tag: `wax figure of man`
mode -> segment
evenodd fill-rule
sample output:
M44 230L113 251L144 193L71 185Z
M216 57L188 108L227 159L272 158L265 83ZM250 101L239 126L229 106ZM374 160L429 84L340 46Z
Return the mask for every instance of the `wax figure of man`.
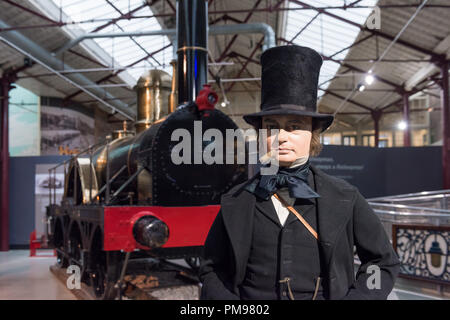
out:
M322 61L321 56L312 49L296 46L282 46L266 50L261 56L262 74L262 111L244 116L245 120L256 128L278 129L278 148L270 150L276 136L268 134L267 147L279 161L278 173L271 175L264 175L260 172L246 182L235 187L222 197L221 209L210 230L205 245L205 259L201 265L200 277L203 284L201 299L386 299L392 289L399 270L399 260L380 221L357 188L342 180L328 175L310 164L309 157L320 153L320 133L330 126L333 120L333 116L317 113L317 95L318 77ZM360 270L354 275L354 245L361 262Z

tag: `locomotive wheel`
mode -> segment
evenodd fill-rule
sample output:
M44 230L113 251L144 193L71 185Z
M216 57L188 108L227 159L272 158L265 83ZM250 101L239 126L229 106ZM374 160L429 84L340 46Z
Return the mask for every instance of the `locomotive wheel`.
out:
M81 266L83 264L81 250L81 244L77 241L73 239L69 241L69 251L71 255L71 258L75 261L80 262Z
M64 240L64 233L61 221L57 221L55 228L54 241L54 246L59 250L56 250L57 258L57 260L56 265L61 268L67 268L69 264L67 257L64 253L68 252L66 243Z
M67 268L69 264L68 260L65 255L57 250L57 258L56 265L60 268ZM63 252L67 252L64 246L61 246L57 248Z
M114 300L118 295L118 291L113 281L109 281L105 266L100 264L97 264L90 274L90 284L94 291L96 298L100 300Z
M118 289L116 288L114 283L110 281L106 281L106 286L102 299L105 300L114 300L117 296L118 298Z
M106 279L106 273L105 266L97 263L92 270L90 274L90 281L91 287L92 287L97 298L102 299L105 293L107 285L108 285Z
M81 281L86 282L88 280L86 272L86 267L87 267L84 254L83 253L83 246L81 242L81 237L79 233L72 233L68 243L68 247L70 255L69 264L74 264L80 267L80 269Z
M86 282L87 282L88 278L88 276L86 273L86 267L87 267L83 252L82 244L78 241L72 241L70 242L71 246L70 250L72 258L76 261L80 263L79 265L81 270L81 281Z
M89 255L89 263L90 267L89 278L89 283L93 290L97 299L102 300L114 300L118 295L118 290L114 287L115 283L112 281L108 275L106 252L102 250L102 245L101 238L97 235L94 239Z

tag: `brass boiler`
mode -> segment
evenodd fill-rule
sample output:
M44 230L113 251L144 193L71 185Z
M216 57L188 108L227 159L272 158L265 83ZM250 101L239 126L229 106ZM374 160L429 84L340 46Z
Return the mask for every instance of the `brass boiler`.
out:
M109 145L110 177L114 176L125 165L127 166L111 184L111 193L113 193L135 173L141 167L137 160L139 151L146 143L148 148L151 148L151 138L157 130L158 126L170 112L171 107L169 103L171 94L173 93L172 84L172 77L167 73L161 70L149 70L140 77L135 88L137 95L137 120L135 124L136 136L126 136L113 140ZM128 194L130 203L151 203L151 175L148 170L142 170L138 177L125 189L121 193ZM97 178L101 187L106 183L106 159L107 151L105 146L93 157L93 161Z
M77 181L78 194L76 204L89 203L89 195L95 195L107 181L107 152L108 154L110 179L120 171L116 178L110 184L111 195L134 174L141 167L138 163L138 153L146 148L151 148L152 137L161 123L174 107L170 102L176 100L172 98L175 93L171 75L161 70L149 70L140 77L134 89L137 91L137 120L135 124L136 135L127 129L114 131L111 136L111 142L94 151L92 158L93 167L89 166L96 176L92 182L93 192L89 193L89 168L86 168L86 158L80 158L75 162L78 177L80 181ZM119 203L126 201L130 203L151 203L151 175L148 170L144 170L120 193L128 196L128 200L119 199ZM73 191L73 179L74 163L72 162L69 171L69 177L66 181L65 194L69 196ZM103 191L96 200L102 201L106 195Z

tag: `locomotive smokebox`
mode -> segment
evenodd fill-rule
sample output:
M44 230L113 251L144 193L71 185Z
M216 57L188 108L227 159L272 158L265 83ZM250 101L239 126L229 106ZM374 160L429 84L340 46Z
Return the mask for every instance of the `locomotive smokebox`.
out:
M169 231L168 227L164 222L157 218L153 216L147 215L149 216L144 216L137 220L133 228L133 235L136 241L140 244L147 247L153 248L157 248L163 246L167 242L169 235Z

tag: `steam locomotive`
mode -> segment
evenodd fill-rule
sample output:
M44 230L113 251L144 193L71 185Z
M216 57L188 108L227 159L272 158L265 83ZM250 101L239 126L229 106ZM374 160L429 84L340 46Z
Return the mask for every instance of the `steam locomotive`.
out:
M194 123L201 123L202 133L211 128L219 130L225 136L227 129L237 129L236 125L228 116L213 107L218 97L208 86L204 86L207 80L206 70L207 62L206 40L207 12L205 1L178 1L177 22L188 23L196 27L189 30L177 28L178 60L185 63L172 63L174 67L173 77L161 70L150 70L139 79L136 86L138 106L134 132L125 129L116 131L103 144L91 147L70 159L65 165L65 187L62 202L56 203L54 194L50 193L51 204L46 208L49 225L48 238L56 251L58 264L63 268L74 264L80 267L82 281L92 286L98 298L114 298L118 290L117 283L122 280L128 264L134 260L142 260L148 257L162 259L184 258L194 267L193 262L202 255L202 247L210 227L220 208L220 197L233 186L247 180L247 170L244 164L174 164L171 158L173 149L179 141L172 141L172 135L175 129L185 129L194 137ZM202 152L211 141L205 141L199 151L192 147L191 156L195 158L195 152Z

